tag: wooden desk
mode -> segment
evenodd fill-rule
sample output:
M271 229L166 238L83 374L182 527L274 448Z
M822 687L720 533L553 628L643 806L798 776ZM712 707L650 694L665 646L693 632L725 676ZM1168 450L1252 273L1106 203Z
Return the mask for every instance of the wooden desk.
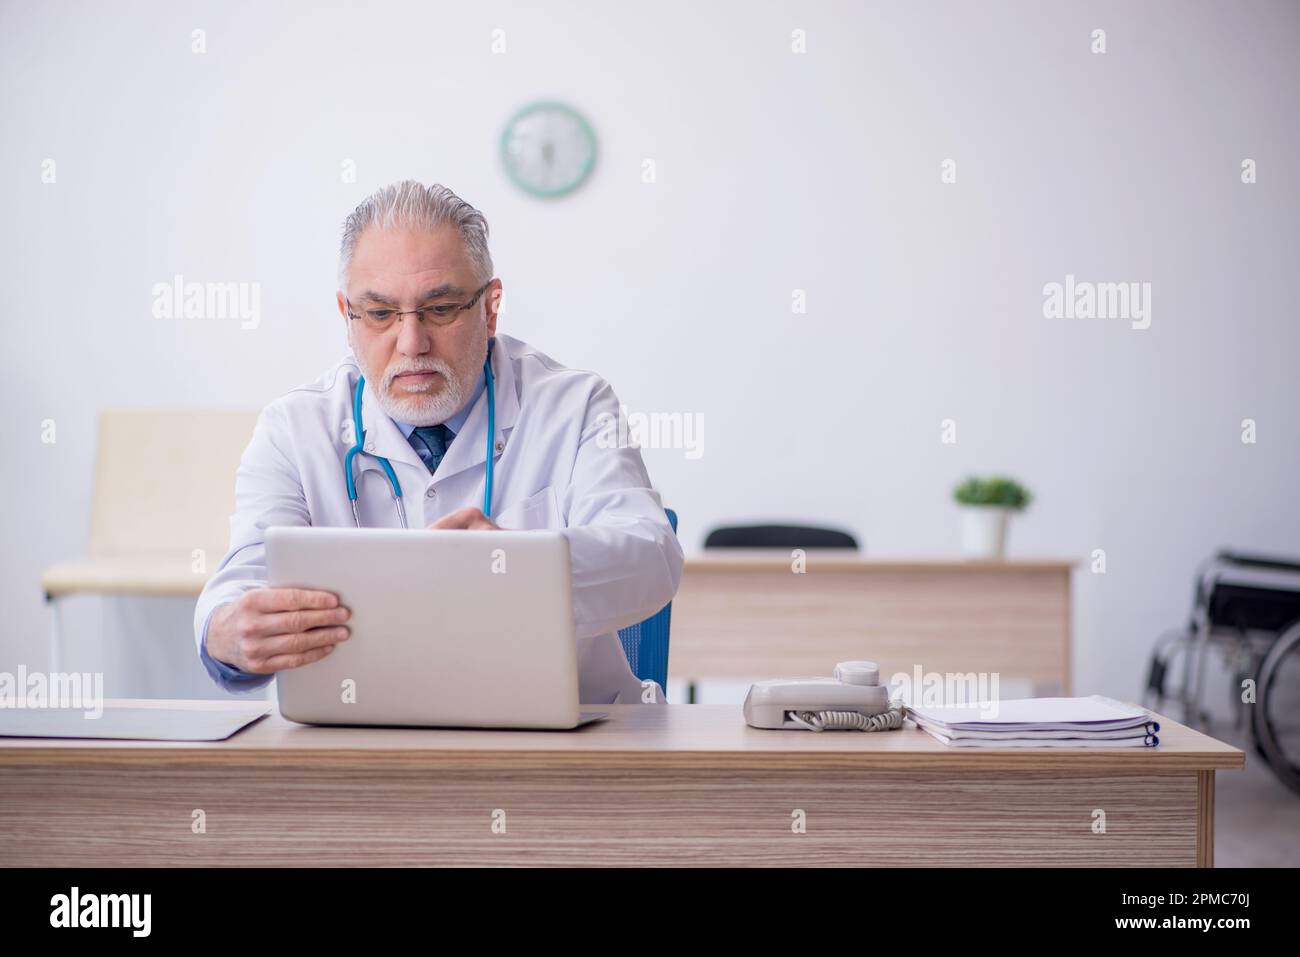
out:
M789 551L718 550L686 561L682 582L672 605L669 675L686 680L829 675L836 661L867 658L880 664L882 681L899 672L978 673L1030 680L1038 693L1071 693L1070 561L892 561L864 558L857 552L807 550L806 572L795 574Z
M220 865L1138 865L1211 866L1213 861L1214 771L1244 766L1243 752L1161 717L1163 746L1155 750L951 750L915 727L884 733L766 731L747 727L738 707L718 705L614 706L609 720L570 733L329 728L297 726L274 714L224 742L198 743L0 739L0 865L151 866ZM206 834L190 831L195 808L206 813ZM1105 811L1106 833L1092 832L1096 809ZM806 814L806 834L791 831L798 809ZM493 813L503 811L506 833L493 833Z

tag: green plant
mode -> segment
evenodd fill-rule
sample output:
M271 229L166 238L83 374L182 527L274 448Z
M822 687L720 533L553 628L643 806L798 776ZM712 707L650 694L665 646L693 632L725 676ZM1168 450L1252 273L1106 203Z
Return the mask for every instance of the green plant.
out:
M982 478L971 476L966 479L954 489L954 499L964 505L1000 506L1016 510L1022 509L1030 503L1032 497L1028 490L1013 479L997 476Z

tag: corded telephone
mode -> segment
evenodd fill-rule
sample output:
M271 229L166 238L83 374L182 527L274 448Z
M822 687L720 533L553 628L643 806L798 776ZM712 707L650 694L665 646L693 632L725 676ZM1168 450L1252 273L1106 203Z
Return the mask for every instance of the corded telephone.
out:
M757 728L783 729L880 731L901 728L905 716L902 702L891 702L888 686L879 685L879 667L871 661L849 661L836 664L832 678L804 678L760 681L752 685L744 703L744 713L747 724Z

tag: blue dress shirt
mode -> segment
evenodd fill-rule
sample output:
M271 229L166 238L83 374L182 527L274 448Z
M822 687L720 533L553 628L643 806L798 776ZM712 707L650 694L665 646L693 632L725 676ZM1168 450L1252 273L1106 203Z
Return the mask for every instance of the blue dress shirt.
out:
M475 391L468 402L464 405L462 409L443 423L453 436L461 431L470 412L484 391L485 385L485 377L481 371ZM409 442L416 425L395 421L395 423ZM412 443L413 448L418 448Z

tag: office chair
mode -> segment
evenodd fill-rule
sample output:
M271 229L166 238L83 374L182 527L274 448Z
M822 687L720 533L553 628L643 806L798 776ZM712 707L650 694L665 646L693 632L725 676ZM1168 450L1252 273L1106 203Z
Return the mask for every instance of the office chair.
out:
M58 599L78 593L196 597L227 550L230 517L234 509L234 474L258 418L255 412L108 409L100 412L94 474L88 557L55 563L42 571L41 586L52 617L48 664L53 674L64 668Z
M839 530L808 526L770 525L749 525L715 528L707 535L704 548L775 548L779 549L808 548L824 549L828 548L857 549L859 544L851 534Z
M632 671L640 681L655 680L666 692L667 684L671 601L648 619L620 630L618 634ZM665 512L675 534L677 529L677 516L674 510L665 508Z

